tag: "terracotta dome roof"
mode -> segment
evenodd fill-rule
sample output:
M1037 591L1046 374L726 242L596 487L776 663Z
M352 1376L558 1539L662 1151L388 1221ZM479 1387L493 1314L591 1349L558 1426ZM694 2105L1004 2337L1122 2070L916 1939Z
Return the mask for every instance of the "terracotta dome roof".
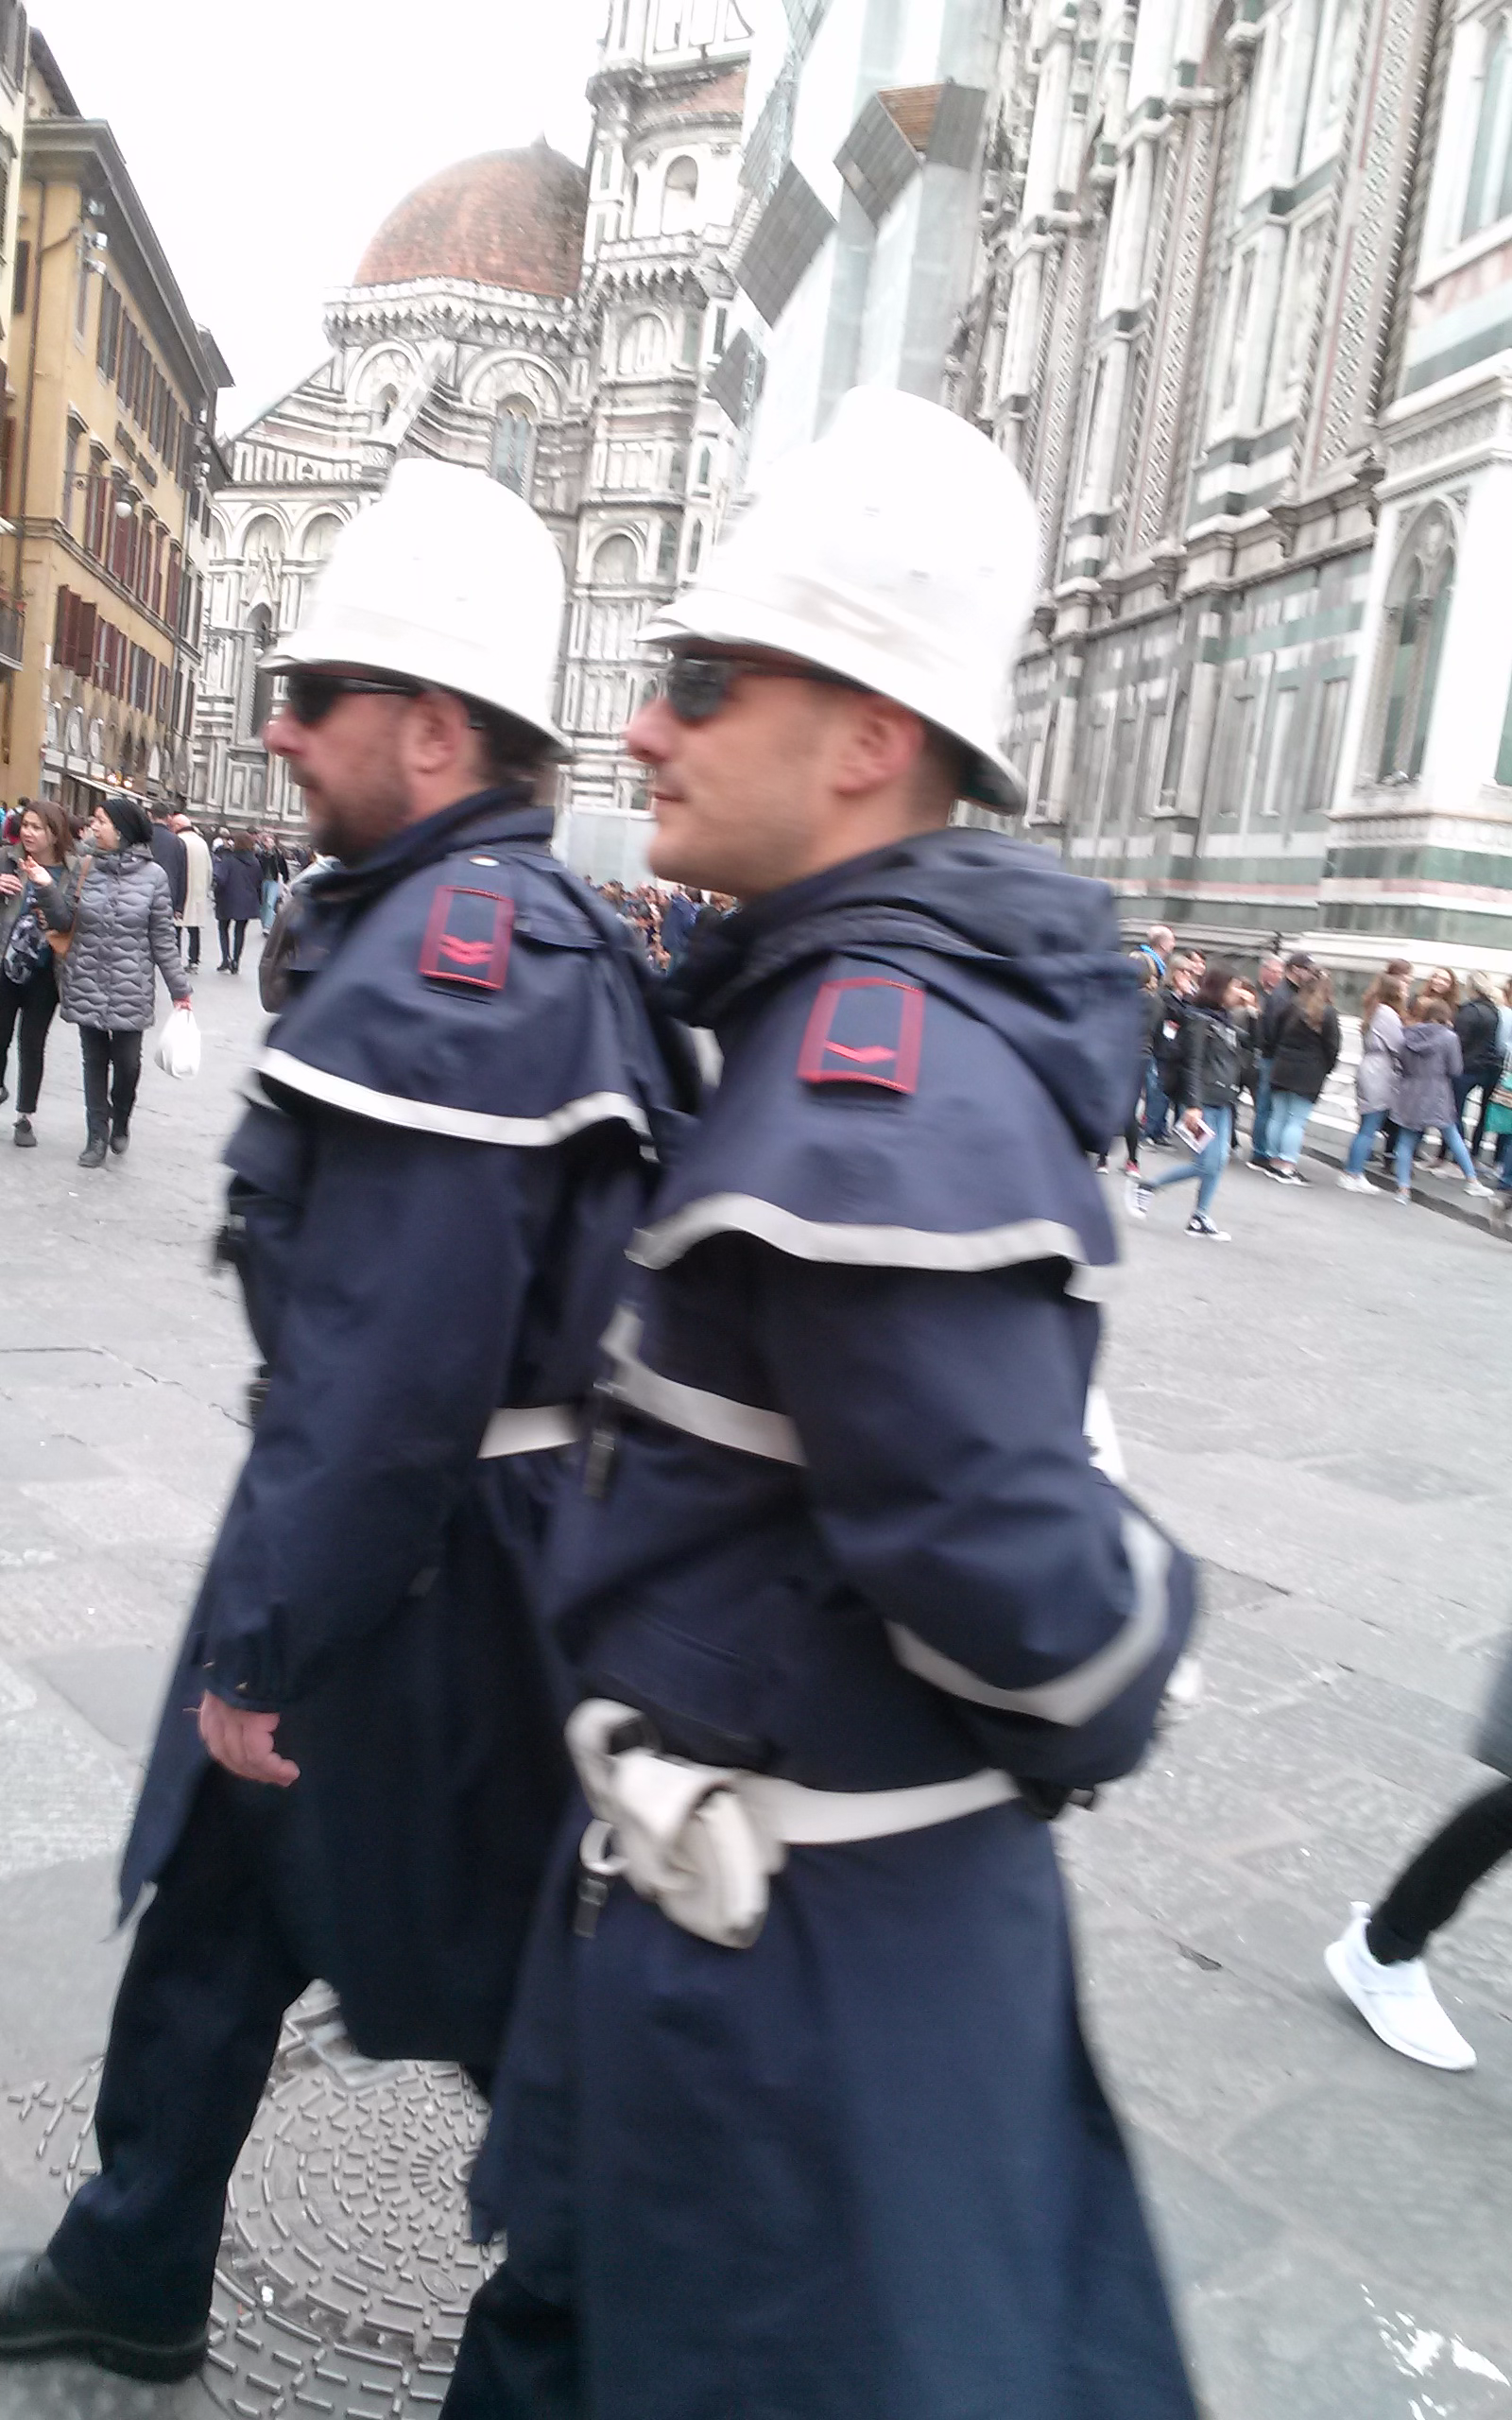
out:
M386 220L363 254L353 282L356 286L391 285L426 278L447 278L552 297L574 294L579 281L587 197L586 171L547 145L543 137L528 148L480 155L442 170L407 196Z

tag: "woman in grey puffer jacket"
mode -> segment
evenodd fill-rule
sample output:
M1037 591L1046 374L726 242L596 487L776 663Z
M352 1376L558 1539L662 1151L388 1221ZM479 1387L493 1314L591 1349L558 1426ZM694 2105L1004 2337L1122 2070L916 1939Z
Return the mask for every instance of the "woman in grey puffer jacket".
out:
M130 1118L140 1078L143 1031L153 1022L155 965L179 1009L189 1007L193 992L179 959L167 877L151 855L149 821L141 807L128 799L110 799L96 807L90 828L94 849L77 885L67 922L75 936L60 970L60 1015L80 1028L88 1138L78 1165L94 1169L103 1165L108 1149L119 1157L128 1148Z
M1400 1128L1395 1150L1396 1199L1402 1203L1411 1201L1411 1171L1416 1151L1428 1129L1437 1128L1452 1159L1469 1181L1468 1192L1485 1198L1490 1190L1478 1180L1457 1123L1453 1084L1462 1071L1461 1052L1447 1004L1424 992L1410 1008L1399 1045L1399 1071L1392 1089L1391 1114Z

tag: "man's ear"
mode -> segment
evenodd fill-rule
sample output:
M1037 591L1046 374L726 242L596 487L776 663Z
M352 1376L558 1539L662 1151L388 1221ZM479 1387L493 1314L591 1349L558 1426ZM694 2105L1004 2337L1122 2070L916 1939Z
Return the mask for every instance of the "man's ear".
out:
M857 796L911 778L925 749L925 727L920 717L892 700L863 692L845 700L846 715L844 732L836 752L833 775L834 787L842 795Z

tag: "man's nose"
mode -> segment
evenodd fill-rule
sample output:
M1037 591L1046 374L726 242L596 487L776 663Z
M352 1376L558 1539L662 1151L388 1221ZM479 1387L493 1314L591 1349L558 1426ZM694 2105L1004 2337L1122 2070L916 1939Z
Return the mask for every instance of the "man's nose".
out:
M284 706L281 705L273 709L263 728L262 735L263 744L270 752L288 757L297 753L297 744L293 743L293 735L297 727Z
M664 762L670 753L677 727L676 718L664 698L653 698L641 706L630 718L623 735L623 745L630 754L643 763L656 765Z

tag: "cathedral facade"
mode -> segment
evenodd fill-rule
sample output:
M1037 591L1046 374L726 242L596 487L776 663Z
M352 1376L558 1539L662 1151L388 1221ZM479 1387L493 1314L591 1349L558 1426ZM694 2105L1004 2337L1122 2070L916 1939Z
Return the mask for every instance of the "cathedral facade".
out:
M303 811L284 768L259 743L273 686L262 665L300 618L342 525L379 494L395 460L412 453L482 468L531 501L558 539L568 583L557 713L573 752L559 777L558 847L595 878L641 878L644 835L636 773L617 739L647 680L637 641L641 624L697 566L725 500L732 426L710 391L728 340L731 285L726 263L734 208L748 32L733 0L613 0L590 90L594 127L586 168L540 144L457 164L400 202L325 315L326 359L231 443L231 483L215 500L208 592L205 673L195 721L195 795L208 817L236 823L299 824Z

